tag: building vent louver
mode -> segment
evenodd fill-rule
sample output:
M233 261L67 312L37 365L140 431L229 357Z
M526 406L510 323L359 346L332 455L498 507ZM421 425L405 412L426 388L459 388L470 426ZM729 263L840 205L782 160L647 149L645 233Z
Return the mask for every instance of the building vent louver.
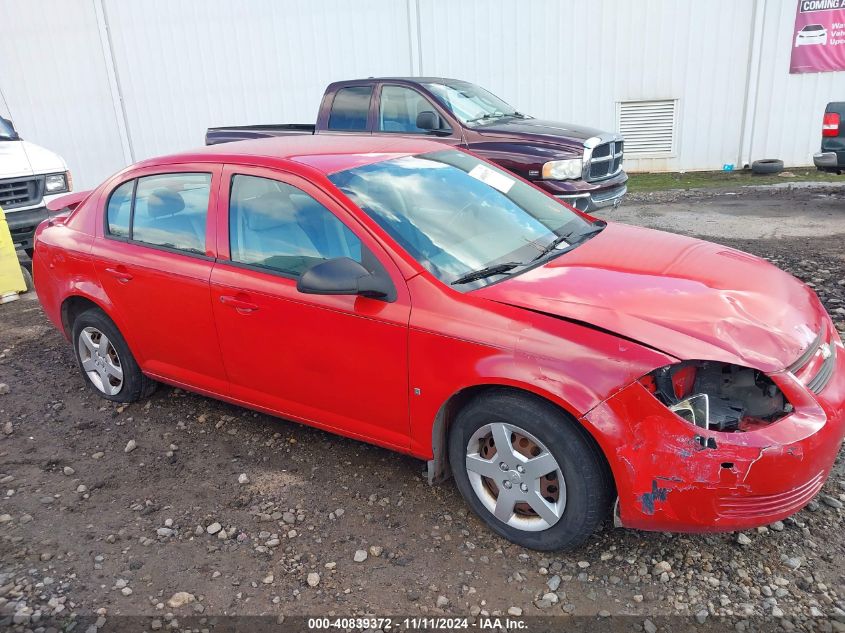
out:
M624 138L626 158L653 156L656 157L671 156L675 154L677 100L652 100L619 102L617 107L618 121L618 129Z

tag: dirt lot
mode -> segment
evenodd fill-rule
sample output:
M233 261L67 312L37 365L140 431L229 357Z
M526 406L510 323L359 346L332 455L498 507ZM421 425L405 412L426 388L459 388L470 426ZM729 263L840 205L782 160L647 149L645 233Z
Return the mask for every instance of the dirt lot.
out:
M78 617L82 632L100 615L100 626L122 615L150 615L175 628L174 617L238 614L430 615L441 614L574 614L623 623L627 630L664 630L660 616L680 614L711 625L721 616L732 616L730 628L754 621L785 629L845 630L844 528L845 468L841 460L821 495L798 515L779 524L743 533L705 536L644 533L607 527L578 552L552 555L523 550L491 534L466 509L452 483L431 489L424 481L423 462L163 386L146 402L117 408L85 389L68 344L48 323L32 297L0 307L0 382L9 385L0 405L0 630L69 625ZM841 331L845 331L845 188L637 195L609 218L702 236L761 255L815 286ZM355 562L357 549L367 552L366 560Z

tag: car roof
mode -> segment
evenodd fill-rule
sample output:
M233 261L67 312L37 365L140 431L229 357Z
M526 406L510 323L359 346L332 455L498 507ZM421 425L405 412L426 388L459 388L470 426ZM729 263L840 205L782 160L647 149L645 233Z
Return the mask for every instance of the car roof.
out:
M203 162L256 165L270 167L285 167L287 163L292 162L308 166L326 175L355 167L400 157L447 149L444 144L425 139L390 138L350 135L317 134L263 138L212 145L170 155L145 160L138 163L133 167L146 167L173 164Z
M424 76L385 76L381 77L373 77L363 78L333 82L331 86L339 87L346 84L361 83L388 82L394 81L397 82L405 82L419 84L432 83L455 84L460 84L473 85L470 81L442 77Z

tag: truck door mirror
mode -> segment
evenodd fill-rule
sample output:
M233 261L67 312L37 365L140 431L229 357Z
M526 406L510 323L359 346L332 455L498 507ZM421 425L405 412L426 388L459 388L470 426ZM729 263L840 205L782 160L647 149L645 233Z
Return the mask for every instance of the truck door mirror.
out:
M431 111L422 111L417 115L416 122L417 128L425 130L434 131L439 129L439 119L436 113Z
M416 122L416 127L423 130L427 130L429 134L440 136L449 136L452 132L450 127L442 128L440 126L440 118L435 112L429 111L422 111L417 115Z

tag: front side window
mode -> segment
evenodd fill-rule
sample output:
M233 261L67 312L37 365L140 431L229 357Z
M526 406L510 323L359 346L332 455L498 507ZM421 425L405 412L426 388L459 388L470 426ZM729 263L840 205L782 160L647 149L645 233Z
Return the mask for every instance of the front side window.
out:
M517 273L537 260L559 251L549 249L574 247L589 234L598 229L557 201L491 164L456 150L446 150L369 164L333 174L329 179L368 214L402 247L434 275L446 283L472 289L503 278L494 274L474 280L463 281L467 276L492 266L508 267L508 274Z
M346 131L366 131L370 103L373 87L369 85L362 86L352 86L338 90L334 98L331 109L328 126L329 130Z
M401 86L386 85L382 88L381 93L379 111L379 130L385 132L395 132L421 134L427 134L430 129L417 127L418 116L425 111L433 114L439 123L434 129L440 129L445 126L439 119L437 112L433 105L417 91Z
M346 256L360 263L362 259L362 244L352 231L324 206L300 189L276 180L245 175L235 175L232 180L229 208L229 232L231 260L235 262L270 269L287 275L298 276L312 265L328 259Z

